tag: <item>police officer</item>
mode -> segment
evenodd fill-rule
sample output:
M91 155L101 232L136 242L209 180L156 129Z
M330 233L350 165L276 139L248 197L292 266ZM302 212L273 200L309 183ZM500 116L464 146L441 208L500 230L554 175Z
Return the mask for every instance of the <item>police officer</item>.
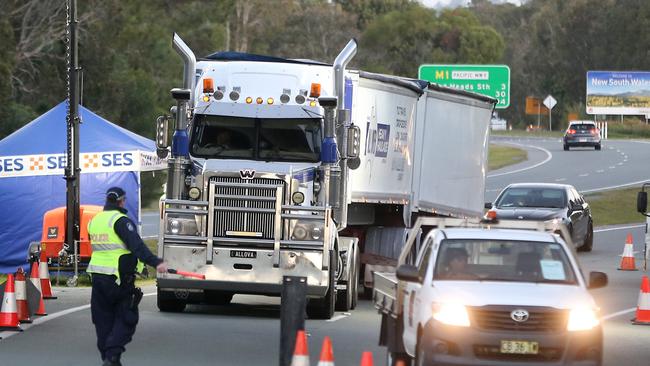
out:
M138 234L135 225L126 215L127 211L124 207L126 198L125 191L118 187L111 187L106 193L106 201L103 212L96 215L87 226L91 241L92 255L87 271L92 277L91 314L96 330L98 347L104 366L121 366L120 358L125 349L125 345L131 341L139 318L137 306L142 297L142 291L134 286L135 272L141 272L144 268L143 262L155 268L159 272L163 273L167 271L167 264L150 252Z

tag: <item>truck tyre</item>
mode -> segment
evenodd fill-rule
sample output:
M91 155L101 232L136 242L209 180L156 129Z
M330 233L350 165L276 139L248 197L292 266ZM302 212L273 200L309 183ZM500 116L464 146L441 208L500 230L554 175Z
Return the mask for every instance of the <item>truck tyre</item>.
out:
M157 306L161 312L182 312L186 306L186 302L173 298L167 297L161 294L160 288L157 291Z
M334 314L336 299L336 283L335 270L336 266L334 264L336 260L336 255L330 255L329 278L329 286L327 292L323 298L309 299L307 306L307 314L310 319L330 319Z
M212 305L222 306L229 305L234 295L233 293L221 291L209 290L204 290L204 300L207 304Z
M337 294L336 311L348 311L353 309L356 307L357 299L357 290L356 283L358 283L358 269L357 265L359 262L358 248L354 247L348 259L351 263L350 269L347 282L345 280L346 289L341 291Z

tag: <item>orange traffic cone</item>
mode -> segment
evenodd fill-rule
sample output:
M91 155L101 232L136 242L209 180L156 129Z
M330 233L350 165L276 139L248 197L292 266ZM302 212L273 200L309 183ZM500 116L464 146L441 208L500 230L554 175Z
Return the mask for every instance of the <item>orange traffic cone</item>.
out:
M41 287L41 282L39 276L39 262L33 262L32 264L30 276L30 282L35 286L39 293L39 297L40 297L38 310L35 313L35 315L43 316L47 315L44 304Z
M636 313L636 317L632 320L633 324L644 325L650 325L650 280L645 274L642 278L641 286Z
M633 242L632 235L628 233L622 256L622 260L619 268L617 269L621 270L636 271L634 254L633 249Z
M330 338L327 335L324 339L322 348L319 362L317 366L334 366L334 360L332 347Z
M29 309L27 298L26 285L26 281L24 272L21 266L18 270L16 274L15 284L16 296L17 310L18 316L20 323L32 323L31 315Z
M47 258L44 246L40 252L39 275L41 286L43 299L58 299L53 294L51 284L48 265L47 262Z
M22 330L19 325L19 321L17 309L14 278L13 274L8 274L3 296L2 305L0 309L0 330L15 330L20 331Z
M367 351L365 352L363 352L360 366L373 366L373 362L372 353Z
M304 330L299 330L297 333L295 345L294 352L292 359L291 366L309 366L309 356L308 352L306 335Z

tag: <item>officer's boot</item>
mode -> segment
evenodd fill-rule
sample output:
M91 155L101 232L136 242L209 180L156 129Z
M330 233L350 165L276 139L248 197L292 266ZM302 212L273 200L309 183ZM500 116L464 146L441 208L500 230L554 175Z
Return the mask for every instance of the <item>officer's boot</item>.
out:
M120 355L112 355L105 359L103 365L101 366L122 366L121 362L120 361Z

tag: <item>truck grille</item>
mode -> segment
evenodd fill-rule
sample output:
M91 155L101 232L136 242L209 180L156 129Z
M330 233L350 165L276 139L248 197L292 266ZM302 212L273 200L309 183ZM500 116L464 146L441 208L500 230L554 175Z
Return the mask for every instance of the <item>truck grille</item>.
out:
M479 329L500 331L505 330L509 331L554 332L561 332L566 329L568 314L564 311L543 307L525 307L485 306L483 307L474 307L469 309L471 322ZM529 313L529 317L527 321L521 322L515 322L511 317L511 311L517 309L526 309Z
M262 233L255 238L263 239L274 239L274 224L275 214L267 212L254 212L255 209L275 209L276 186L282 186L284 191L285 182L280 179L258 178L247 180L236 177L212 177L209 182L260 185L268 185L270 188L257 188L216 186L214 206L252 209L249 211L235 211L215 210L213 237L233 237L227 232L241 232ZM223 197L225 196L240 196L239 198ZM255 200L260 197L270 200Z

